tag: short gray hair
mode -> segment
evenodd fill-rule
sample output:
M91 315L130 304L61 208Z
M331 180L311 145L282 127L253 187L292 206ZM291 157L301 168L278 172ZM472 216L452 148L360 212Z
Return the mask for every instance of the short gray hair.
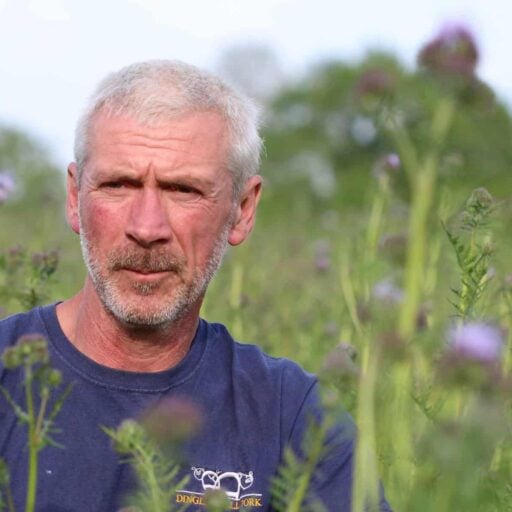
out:
M111 74L102 80L91 97L76 127L74 152L78 170L79 180L88 156L90 131L93 120L100 111L110 116L127 115L139 122L150 124L163 122L188 113L206 111L215 112L221 115L227 124L230 148L227 165L227 169L233 176L233 195L237 198L247 179L258 172L262 142L258 132L260 125L260 110L253 100L229 86L220 79L194 66L175 60L155 60L131 64Z

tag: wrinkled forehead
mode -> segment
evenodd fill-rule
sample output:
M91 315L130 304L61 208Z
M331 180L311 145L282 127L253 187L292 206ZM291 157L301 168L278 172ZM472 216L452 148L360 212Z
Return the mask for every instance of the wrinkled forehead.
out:
M89 158L94 157L94 153L101 147L107 144L112 144L128 142L152 145L156 150L171 143L199 151L205 155L224 159L224 166L228 163L230 144L229 131L225 119L218 113L214 111L191 111L172 117L146 119L142 120L128 114L117 114L107 111L99 111L91 120L88 132L88 148Z

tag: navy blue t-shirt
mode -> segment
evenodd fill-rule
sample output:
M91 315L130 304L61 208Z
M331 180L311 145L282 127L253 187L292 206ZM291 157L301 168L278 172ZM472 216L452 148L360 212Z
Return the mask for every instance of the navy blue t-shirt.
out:
M38 512L115 512L123 506L123 498L134 483L130 466L122 463L101 427L116 428L125 418L135 418L152 403L167 396L190 397L203 412L205 422L198 436L186 446L186 461L183 465L183 475L190 475L188 482L176 495L176 503L190 503L197 500L211 484L227 487L233 508L263 512L271 510L269 488L281 460L286 444L299 451L309 415L317 406L316 378L289 360L269 357L256 346L234 342L224 326L201 320L189 353L175 368L155 373L139 373L116 370L97 364L76 349L64 335L57 320L55 304L10 317L0 322L0 353L24 334L40 333L48 340L51 364L62 372L64 383L73 383L73 388L55 422L61 430L52 437L64 448L45 447L40 454L36 508ZM338 428L339 441L317 471L313 490L322 500L327 511L349 512L353 450L353 425L349 423ZM22 510L25 498L27 475L26 431L18 425L15 415L4 399L0 397L0 454L10 467L13 496L17 509ZM24 402L20 370L6 370L0 366L0 382L20 404ZM200 505L190 505L187 510L204 510ZM381 510L389 510L383 498Z

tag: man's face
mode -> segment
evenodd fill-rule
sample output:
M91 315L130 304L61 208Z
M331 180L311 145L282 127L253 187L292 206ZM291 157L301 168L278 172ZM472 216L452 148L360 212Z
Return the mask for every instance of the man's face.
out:
M125 117L109 118L99 113L91 128L89 154L78 189L76 185L76 167L70 166L68 189L68 219L74 230L79 232L85 261L96 293L107 310L124 323L134 326L163 326L173 322L193 307L200 304L208 283L219 265L227 243L239 244L248 233L252 224L239 231L244 207L233 203L231 175L225 170L228 152L228 143L225 125L221 117L213 113L194 113L160 125L149 127ZM257 203L259 180L257 190L250 194Z

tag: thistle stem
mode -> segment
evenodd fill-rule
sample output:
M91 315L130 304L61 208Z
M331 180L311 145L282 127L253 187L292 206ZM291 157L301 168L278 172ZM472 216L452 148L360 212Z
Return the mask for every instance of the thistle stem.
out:
M25 512L34 512L37 486L37 475L38 453L39 447L34 407L32 386L33 376L31 363L25 363L25 390L27 407L28 421L28 430L29 465L26 503Z

